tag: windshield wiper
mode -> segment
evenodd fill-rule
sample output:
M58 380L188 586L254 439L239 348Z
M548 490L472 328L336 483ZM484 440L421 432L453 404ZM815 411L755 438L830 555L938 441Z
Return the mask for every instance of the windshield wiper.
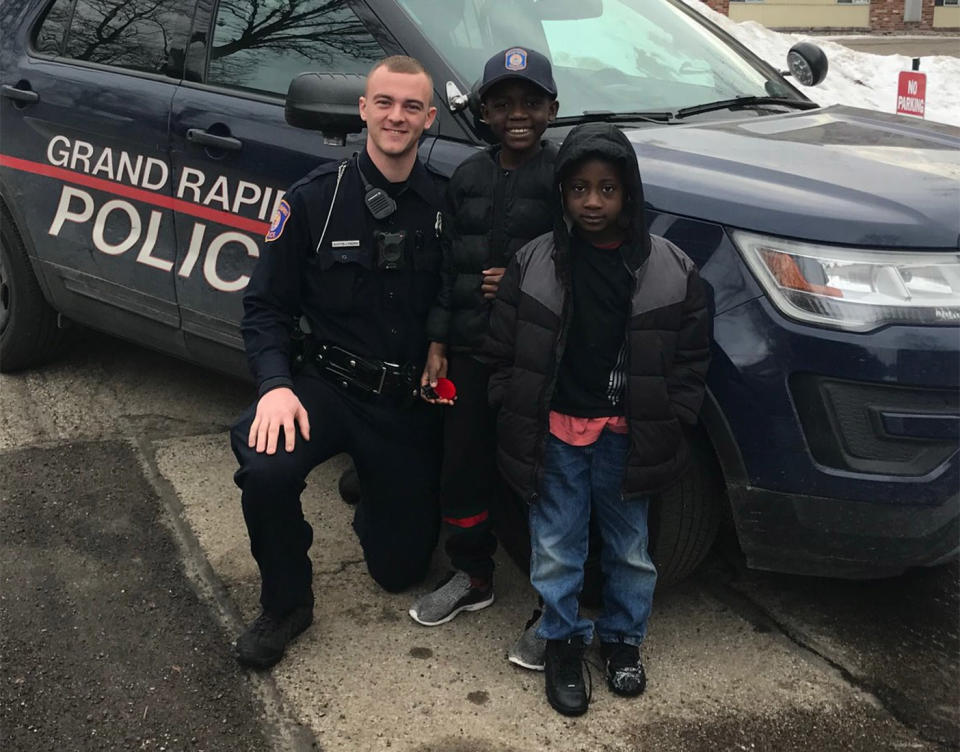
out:
M783 97L763 96L742 96L731 99L723 100L682 108L675 113L675 117L682 118L692 115L725 109L763 105L779 105L804 110L814 109L820 106L810 101Z
M558 117L547 126L552 127L579 124L589 122L651 122L660 123L669 122L674 119L674 113L670 111L626 112L617 112L602 110L583 111L582 115Z

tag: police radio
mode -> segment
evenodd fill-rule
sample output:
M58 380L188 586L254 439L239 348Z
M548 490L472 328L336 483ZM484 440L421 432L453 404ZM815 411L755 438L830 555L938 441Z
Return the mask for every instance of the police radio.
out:
M357 159L357 168L361 178L365 192L364 201L368 209L374 218L378 220L383 220L392 215L397 209L397 204L395 200L381 188L372 185L363 172Z

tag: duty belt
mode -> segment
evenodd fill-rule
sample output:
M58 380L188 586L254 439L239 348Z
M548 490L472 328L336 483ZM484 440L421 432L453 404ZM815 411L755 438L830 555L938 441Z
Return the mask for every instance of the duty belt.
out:
M318 344L312 358L321 375L345 390L366 397L385 397L400 400L413 397L416 393L417 379L417 369L411 365L400 365L384 361L361 357L338 346L329 344Z

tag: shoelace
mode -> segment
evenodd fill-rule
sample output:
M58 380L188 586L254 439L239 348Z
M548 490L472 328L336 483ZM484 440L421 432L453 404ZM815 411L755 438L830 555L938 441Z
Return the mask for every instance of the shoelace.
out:
M262 612L257 618L252 625L252 629L256 634L260 635L276 629L278 622L272 615L266 612Z

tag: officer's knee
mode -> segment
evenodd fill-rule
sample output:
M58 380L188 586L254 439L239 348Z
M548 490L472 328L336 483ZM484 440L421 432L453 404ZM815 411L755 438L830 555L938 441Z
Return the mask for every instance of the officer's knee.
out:
M279 447L275 454L270 455L247 446L245 437L239 445L234 437L234 449L240 466L235 475L235 482L243 490L261 490L269 493L272 489L276 490L297 487L303 489L305 476L310 469L304 469L299 458Z
M424 562L412 562L408 559L402 562L392 558L384 557L373 558L367 557L367 567L371 576L377 584L389 593L399 593L423 581L429 568L429 556Z

